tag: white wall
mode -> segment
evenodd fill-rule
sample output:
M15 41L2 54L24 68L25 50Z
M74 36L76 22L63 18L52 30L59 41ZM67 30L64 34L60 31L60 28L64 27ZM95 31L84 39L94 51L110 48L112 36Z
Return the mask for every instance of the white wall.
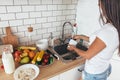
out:
M78 25L78 34L84 34L89 36L89 35L95 31L100 28L99 21L99 11L98 4L98 0L80 0L78 1L77 10L76 21Z
M75 20L76 8L77 0L0 0L0 37L4 36L5 34L5 27L10 26L12 29L13 34L17 35L21 44L25 44L26 41L27 43L27 35L28 37L27 27L32 26L34 30L32 34L32 42L30 43L33 43L38 40L44 38L48 38L51 31L52 32L55 34L52 36L60 36L61 34L62 25L64 21L69 21L74 22ZM70 32L68 31L66 30L66 32Z

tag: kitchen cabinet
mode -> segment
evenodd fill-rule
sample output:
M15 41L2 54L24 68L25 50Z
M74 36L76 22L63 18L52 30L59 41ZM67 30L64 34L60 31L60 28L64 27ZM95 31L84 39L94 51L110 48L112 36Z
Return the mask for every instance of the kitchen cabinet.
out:
M84 66L82 65L80 66L78 66L65 72L58 75L47 80L79 80L81 76L81 72L79 71L78 70L78 69L82 70Z
M55 76L47 80L60 80L60 76L58 75L56 76Z
M72 69L61 74L60 75L60 80L79 80L81 75L81 72L78 71L79 67L76 67Z

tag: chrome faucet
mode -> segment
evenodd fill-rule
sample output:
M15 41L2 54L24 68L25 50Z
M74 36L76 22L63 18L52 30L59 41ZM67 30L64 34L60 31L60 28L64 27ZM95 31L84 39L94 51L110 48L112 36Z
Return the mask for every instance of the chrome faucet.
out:
M64 32L64 28L67 23L72 27L72 32L74 32L72 23L70 22L65 22L62 27L62 39L59 40L64 44L65 39Z

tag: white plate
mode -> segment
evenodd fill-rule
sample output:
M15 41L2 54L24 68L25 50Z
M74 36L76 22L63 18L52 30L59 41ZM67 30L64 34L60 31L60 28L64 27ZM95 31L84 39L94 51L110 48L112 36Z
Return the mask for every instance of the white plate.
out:
M38 75L40 71L38 67L36 65L32 64L25 64L21 66L16 69L14 73L14 79L17 80L26 80L24 79L20 79L19 76L23 75L24 77L23 73L25 73L26 70L26 74L24 75L29 75L31 77L32 75L31 74L33 73L30 73L35 71L35 74L32 78L28 79L30 80L34 80ZM25 77L28 78L30 77ZM23 72L21 72L22 70ZM32 70L33 70L33 71L32 72Z

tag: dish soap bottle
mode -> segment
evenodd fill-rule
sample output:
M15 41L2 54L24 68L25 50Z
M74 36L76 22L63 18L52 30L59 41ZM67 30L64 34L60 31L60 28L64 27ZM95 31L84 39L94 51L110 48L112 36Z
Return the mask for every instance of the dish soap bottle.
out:
M5 47L2 54L2 60L5 72L8 74L9 74L13 73L15 69L15 65L14 60L12 54L9 49L8 47Z

